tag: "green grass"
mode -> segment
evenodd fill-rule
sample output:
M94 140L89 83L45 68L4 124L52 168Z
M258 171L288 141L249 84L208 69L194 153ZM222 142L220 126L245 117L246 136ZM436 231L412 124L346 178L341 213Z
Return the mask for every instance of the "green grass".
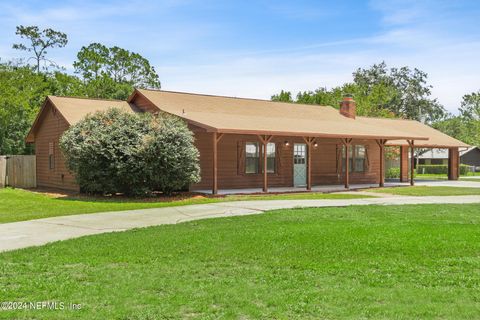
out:
M397 195L408 196L449 196L472 195L480 195L480 188L460 187L436 186L409 186L407 187L378 188L369 190L374 193L385 193Z
M87 197L75 197L55 198L42 194L19 189L5 188L7 189L0 189L0 223L29 220L57 216L113 211L166 207L240 200L281 200L304 199L347 199L362 198L369 197L364 195L344 194L300 193L291 194L265 195L235 195L223 197L193 197L181 200L167 201L159 201L154 198L141 200L119 198L115 199Z
M0 296L2 301L51 301L82 304L81 311L0 311L0 318L63 319L176 319L187 318L210 319L366 319L475 319L480 313L480 205L361 206L357 207L280 210L261 215L212 219L87 237L0 254Z
M415 176L415 180L448 180L448 176L445 174L416 174ZM466 175L462 175L458 178L463 181L474 181L478 179L480 180L480 173L478 172L470 172Z

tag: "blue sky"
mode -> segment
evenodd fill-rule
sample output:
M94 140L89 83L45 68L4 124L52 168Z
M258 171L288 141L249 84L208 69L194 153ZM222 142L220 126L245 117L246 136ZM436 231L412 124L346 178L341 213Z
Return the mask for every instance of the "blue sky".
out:
M389 66L405 66L416 67L428 73L434 96L453 113L458 108L462 95L480 89L480 1L427 1L391 0L351 1L251 1L177 0L155 1L94 1L86 0L40 1L0 1L0 56L3 60L20 56L10 46L16 41L15 26L20 24L54 28L67 33L70 39L67 48L50 50L49 57L73 72L72 65L79 48L92 42L99 42L111 46L116 45L140 53L151 61L160 75L163 89L258 98L268 98L281 89L294 91L336 86L351 80L352 70L385 60Z

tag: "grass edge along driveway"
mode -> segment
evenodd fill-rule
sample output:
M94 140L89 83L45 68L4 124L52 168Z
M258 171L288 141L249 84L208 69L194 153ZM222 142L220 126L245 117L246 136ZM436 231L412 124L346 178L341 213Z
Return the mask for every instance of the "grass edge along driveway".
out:
M450 196L473 195L480 195L480 187L462 187L440 186L409 186L405 187L399 187L377 188L367 190L373 193L383 193L401 196Z
M480 306L478 291L480 284L480 245L478 205L443 205L365 206L338 208L313 208L278 210L259 215L211 219L91 236L0 254L0 295L4 301L53 301L80 304L82 310L52 310L0 311L0 317L12 318L59 319L79 318L86 319L232 318L265 319L361 319L371 318L472 319L477 317Z
M44 218L58 216L115 211L155 208L200 204L215 203L228 201L245 200L276 200L309 199L350 199L367 198L372 196L357 194L315 193L296 193L261 195L235 195L220 197L212 197L206 196L193 197L171 201L155 201L155 198L147 199L124 199L120 198L112 199L97 197L86 197L82 196L64 197L53 197L43 194L26 190L18 189L6 188L0 190L0 223L4 223Z

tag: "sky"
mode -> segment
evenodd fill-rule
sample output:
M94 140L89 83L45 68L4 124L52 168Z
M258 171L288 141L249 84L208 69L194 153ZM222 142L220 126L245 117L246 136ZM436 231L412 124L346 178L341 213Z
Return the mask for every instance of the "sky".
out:
M65 32L70 42L65 48L50 50L47 56L73 73L73 63L80 48L96 41L109 46L118 46L141 54L153 64L159 74L163 89L168 90L268 99L282 89L295 92L323 87L331 88L352 80L352 71L385 61L389 67L414 66L428 73L433 97L438 99L451 113L456 113L463 95L480 89L480 0L432 0L312 1L300 0L252 1L176 0L154 1L29 0L16 1L2 0L0 4L0 57L2 61L28 56L11 48L20 39L15 34L15 25L37 25L42 28L51 28Z

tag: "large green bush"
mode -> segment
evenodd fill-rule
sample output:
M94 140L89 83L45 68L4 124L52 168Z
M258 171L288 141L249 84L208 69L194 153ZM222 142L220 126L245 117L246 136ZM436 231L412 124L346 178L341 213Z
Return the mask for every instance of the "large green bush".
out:
M443 174L447 175L448 173L448 165L417 165L417 166L416 170L417 174ZM466 175L470 170L470 166L462 164L461 164L459 170L460 168L460 175Z
M83 192L108 194L121 193L132 195L139 195L154 191L161 191L167 193L180 189L200 180L198 158L199 154L194 144L194 138L192 133L181 119L170 115L131 114L113 108L105 112L98 112L88 116L83 120L69 128L61 137L60 145L66 160L66 165L73 173Z

